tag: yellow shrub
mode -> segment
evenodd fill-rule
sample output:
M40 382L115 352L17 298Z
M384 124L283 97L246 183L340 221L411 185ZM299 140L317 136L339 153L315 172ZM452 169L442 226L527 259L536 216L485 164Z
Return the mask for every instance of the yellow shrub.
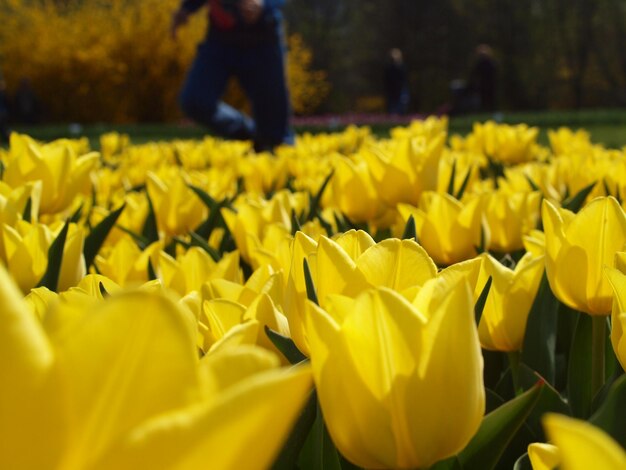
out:
M189 25L182 30L177 42L169 38L169 25L172 12L177 8L180 0L143 0L139 2L124 0L69 0L65 2L46 0L0 0L0 55L9 90L14 89L22 76L30 78L49 118L61 120L126 122L133 121L170 121L180 117L177 102L177 96L183 79L206 28L206 15L201 13L194 16ZM323 73L309 70L312 55L297 36L288 39L291 47L288 72L294 110L300 113L311 111L323 98L327 89ZM230 87L228 101L241 102Z

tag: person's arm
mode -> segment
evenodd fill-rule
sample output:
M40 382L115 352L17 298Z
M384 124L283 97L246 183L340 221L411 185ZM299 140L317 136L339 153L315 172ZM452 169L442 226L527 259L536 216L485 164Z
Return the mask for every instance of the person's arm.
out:
M177 32L179 28L187 23L189 16L206 4L208 0L183 0L177 10L173 13L170 28L170 35L175 41L177 37Z
M180 5L179 10L184 10L189 13L193 13L199 9L207 3L207 0L183 0Z

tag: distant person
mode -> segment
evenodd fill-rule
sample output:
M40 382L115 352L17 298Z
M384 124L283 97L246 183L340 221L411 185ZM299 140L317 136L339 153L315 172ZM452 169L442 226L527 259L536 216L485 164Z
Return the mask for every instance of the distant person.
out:
M477 47L475 51L475 57L470 76L469 83L470 90L475 96L478 102L478 110L491 112L496 110L496 99L497 67L492 48L486 44L482 44Z
M408 110L409 98L409 93L407 72L402 53L399 49L394 48L389 51L388 60L384 70L384 83L387 108L387 112L391 114L406 114Z
M9 140L9 135L10 133L8 125L9 117L9 104L7 92L6 87L6 83L1 73L0 74L0 143L7 143Z
M183 0L179 8L173 15L171 33L175 40L178 28L186 23L190 15L205 5L209 5L209 18L210 26L207 36L198 48L196 57L190 69L179 98L183 112L197 122L208 127L221 136L232 139L253 140L255 151L271 150L282 143L292 144L294 139L290 123L291 108L286 80L285 63L286 48L283 34L281 9L285 0ZM228 79L232 76L237 77L251 103L253 119L221 101Z
M40 120L40 107L38 98L32 86L31 80L27 78L22 78L19 82L18 87L13 97L13 108L14 120L22 124L37 124Z

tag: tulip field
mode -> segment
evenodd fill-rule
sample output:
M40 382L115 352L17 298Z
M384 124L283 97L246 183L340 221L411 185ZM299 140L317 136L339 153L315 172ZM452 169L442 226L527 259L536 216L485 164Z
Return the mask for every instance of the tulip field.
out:
M537 143L537 127L478 122L467 136L450 135L446 118L431 118L391 130L389 137L377 137L366 127L351 127L337 133L299 135L295 145L256 155L248 142L229 142L214 138L133 144L125 134L105 133L96 152L86 139L63 139L45 143L15 132L0 157L0 469L270 469L335 470L374 469L467 470L626 469L626 149L608 149L583 130L550 129L548 146Z

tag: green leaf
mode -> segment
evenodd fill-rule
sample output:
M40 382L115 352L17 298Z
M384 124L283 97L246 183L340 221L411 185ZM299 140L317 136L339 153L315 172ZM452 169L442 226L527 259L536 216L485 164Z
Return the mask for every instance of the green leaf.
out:
M589 422L602 429L612 436L622 447L626 447L626 375L622 374L612 385L604 401L598 410L590 417Z
M319 303L315 287L310 270L307 259L303 259L303 263L305 282L307 297L308 299L318 305Z
M556 389L546 382L543 387L536 405L526 420L526 424L534 436L534 442L545 442L547 439L545 435L541 419L545 413L550 412L571 416L571 409ZM529 389L533 387L541 377L527 366L523 363L519 365L519 382L523 389Z
M493 281L492 276L489 277L484 286L478 298L474 307L476 325L478 325L482 316L488 295Z
M592 344L591 340L592 332L592 320L591 315L581 314L578 319L575 331L569 359L567 393L569 401L574 417L586 419L590 414L593 397L592 383L591 379L592 375Z
M582 208L585 201L587 197L593 189L597 182L594 182L580 190L579 192L570 198L566 199L562 204L562 207L576 213Z
M221 225L224 225L221 213L221 209L230 205L230 200L224 199L217 203L210 195L200 188L189 184L189 188L199 197L209 210L209 215L206 220L201 223L194 231L204 239L209 239L210 236L214 229Z
M56 292L58 288L58 283L60 275L64 247L70 223L68 219L64 225L59 234L49 247L48 254L48 263L47 268L37 287L45 287L52 291Z
M455 456L438 462L429 468L428 470L464 470L458 458Z
M287 440L275 462L272 466L272 470L292 470L296 468L298 459L306 441L316 420L318 403L317 399L317 395L314 390L311 395L290 433Z
M158 230L154 208L150 197L146 191L146 196L148 203L148 214L144 223L142 230L141 236L148 240L148 244L159 240Z
M326 428L321 409L318 403L317 410L317 415L309 435L300 455L299 465L302 470L342 470L341 459L340 455L330 437Z
M79 222L81 217L82 217L82 213L84 205L84 203L81 203L81 204L78 208L70 218L70 222L73 223L77 223Z
M151 281L158 279L158 277L154 268L151 260L149 258L148 260L147 270L148 272L148 280Z
M211 211L217 206L217 202L206 192L202 189L196 186L192 185L187 185L201 200Z
M150 243L150 241L146 238L141 235L140 235L121 225L117 224L116 227L132 237L133 239L139 247L140 249L144 250Z
M448 194L454 197L454 187L456 175L456 166L457 162L455 158L452 164L451 173L448 186L447 191Z
M604 188L606 195L607 196L611 196L612 194L607 182L605 178L602 180Z
M458 200L460 201L462 198L469 182L472 170L472 167L470 166L462 182L461 186L459 190L454 197Z
M125 208L125 203L120 207L106 216L99 224L95 226L85 240L83 250L86 265L88 269L92 265L95 258L110 232L112 230L121 214Z
M533 192L534 191L540 191L540 189L538 185L535 182L528 174L524 174L526 179L528 182Z
M496 409L484 417L479 430L466 447L458 456L463 468L487 470L495 468L500 458L538 401L543 387L543 382L539 382L534 387Z
M516 461L513 470L533 470L529 457L527 453L525 453Z
M189 234L191 238L191 246L197 246L201 248L207 252L216 263L220 260L220 256L218 252L214 248L209 245L207 241L200 236L200 235L193 231L192 230Z
M291 234L295 236L296 232L303 230L296 214L295 209L292 208L291 213Z
M544 272L538 291L530 310L528 317L522 350L522 362L540 374L550 385L555 383L555 354L557 323L557 316L559 303L550 288L547 276Z
M266 334L275 346L285 357L291 364L296 364L308 359L297 347L291 338L286 337L272 330L266 325L264 328Z
M22 216L23 220L30 223L32 218L31 216L32 208L32 199L33 198L29 197L26 202Z
M311 197L308 218L305 220L309 221L313 220L317 214L319 210L319 205L321 201L322 196L326 188L334 173L334 170L332 170L325 179L322 184L315 196Z
M413 239L417 240L416 228L415 221L413 215L410 215L407 221L402 238L403 239Z

